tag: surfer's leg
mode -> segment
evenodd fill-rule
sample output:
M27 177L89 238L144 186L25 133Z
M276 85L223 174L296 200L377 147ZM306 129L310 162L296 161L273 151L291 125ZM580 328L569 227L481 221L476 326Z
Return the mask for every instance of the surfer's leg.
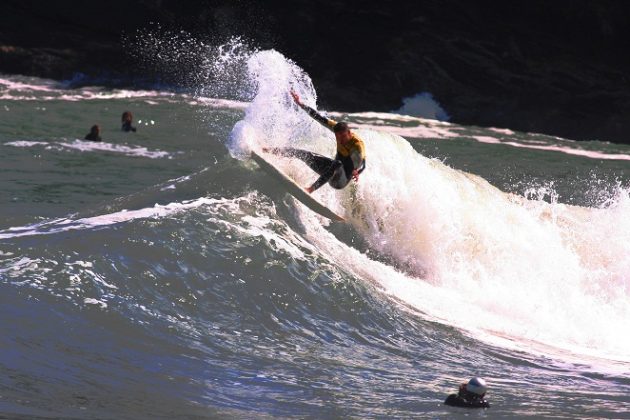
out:
M335 178L340 175L343 176L343 163L339 160L335 160L330 163L328 167L315 182L311 187L313 191L317 189L329 181L333 181L332 180L334 176ZM344 187L338 187L335 183L331 182L331 186L338 189Z
M300 149L292 148L271 148L267 150L273 154L288 157L294 157L299 159L306 163L306 164L320 176L328 171L333 163L333 160L324 156L315 153Z
M300 149L288 148L279 148L275 147L271 148L266 148L266 147L262 149L264 152L287 157L292 157L294 156L294 152Z
M298 149L294 149L295 152L293 156L305 162L308 166L320 176L326 173L330 170L331 165L333 164L333 160L324 156L314 153L303 150Z
M352 178L348 174L343 166L342 162L338 160L334 162L340 162L340 165L337 165L336 169L331 177L329 182L332 187L336 189L342 189L346 187L349 183Z

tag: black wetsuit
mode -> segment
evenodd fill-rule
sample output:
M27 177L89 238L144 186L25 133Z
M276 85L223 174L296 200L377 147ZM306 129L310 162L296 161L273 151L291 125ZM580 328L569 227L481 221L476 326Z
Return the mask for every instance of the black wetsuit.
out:
M95 134L91 132L87 134L84 139L87 140L91 141L100 142L102 141L102 138L98 135Z
M459 407L472 408L489 408L490 404L483 397L479 397L473 394L466 396L462 396L460 391L460 394L452 394L447 397L444 403L446 405Z
M126 132L133 131L131 132L136 132L136 128L131 125L132 124L130 121L126 121L122 123L122 131Z
M351 138L348 143L343 145L338 143L335 159L331 159L327 157L309 151L292 148L276 148L270 149L271 153L289 157L295 157L303 161L320 176L311 186L313 191L319 188L327 182L335 189L342 189L348 185L352 178L353 172L356 168L359 174L365 169L365 147L363 141L353 133ZM300 105L312 118L332 131L337 122L323 116L313 109L304 105Z

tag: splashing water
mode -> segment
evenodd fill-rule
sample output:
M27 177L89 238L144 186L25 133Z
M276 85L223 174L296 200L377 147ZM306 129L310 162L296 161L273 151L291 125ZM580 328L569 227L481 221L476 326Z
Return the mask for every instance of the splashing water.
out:
M397 268L387 268L350 248L321 228L321 220L307 213L302 214L311 229L311 239L332 255L342 254L350 259L345 265L356 268L361 275L424 313L490 340L516 340L520 348L533 349L541 344L575 352L630 361L630 337L618 335L630 323L630 259L630 223L627 218L630 203L627 190L619 189L615 200L602 208L587 208L543 201L541 197L526 198L502 192L480 177L453 169L439 161L422 156L401 136L360 128L357 132L366 143L368 168L357 184L342 191L322 188L315 196L332 208L344 212L357 233L377 252L393 258ZM251 150L264 146L281 146L289 144L329 155L333 154L334 142L328 133L292 104L287 92L293 87L310 106L315 106L316 95L309 77L300 68L276 51L262 51L251 55L247 61L248 78L256 93L242 120L234 126L228 147L233 156L244 159ZM311 182L315 175L300 162L279 158L277 163L301 183Z

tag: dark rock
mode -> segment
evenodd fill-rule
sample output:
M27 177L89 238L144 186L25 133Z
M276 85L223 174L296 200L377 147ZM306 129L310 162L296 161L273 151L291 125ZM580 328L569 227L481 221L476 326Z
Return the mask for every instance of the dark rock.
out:
M276 48L298 63L312 76L323 107L346 111L388 111L400 107L402 98L424 91L431 92L456 122L542 132L575 139L597 139L630 143L630 2L610 0L565 0L477 1L451 0L379 2L328 0L257 1L219 0L162 0L93 2L4 0L0 5L0 71L69 80L77 71L94 78L108 75L110 81L131 84L160 77L159 72L147 75L121 47L121 34L131 34L158 21L163 28L188 30L196 37L218 43L233 35L244 35L261 48Z

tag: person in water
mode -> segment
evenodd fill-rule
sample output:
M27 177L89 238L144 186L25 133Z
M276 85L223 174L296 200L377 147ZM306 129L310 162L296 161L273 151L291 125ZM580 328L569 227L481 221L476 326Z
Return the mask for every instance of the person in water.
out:
M474 377L467 383L462 383L459 387L458 393L449 395L446 399L444 403L446 405L459 407L476 408L488 408L491 406L484 397L487 391L487 384L482 378Z
M90 130L90 132L86 135L84 139L86 140L98 142L102 141L102 139L100 136L100 126L98 125L93 125Z
M132 113L129 111L125 111L122 115L121 119L122 123L122 131L127 132L136 132L136 128L132 126L133 118Z
M278 155L297 158L303 161L320 176L311 186L305 189L309 194L328 182L334 189L344 189L352 179L358 181L359 174L365 170L365 146L363 141L354 133L350 129L347 123L334 121L323 116L313 109L303 104L296 92L290 91L291 95L296 104L304 110L315 120L334 132L337 144L337 152L334 159L304 150L292 148L263 148L263 152L269 152Z

